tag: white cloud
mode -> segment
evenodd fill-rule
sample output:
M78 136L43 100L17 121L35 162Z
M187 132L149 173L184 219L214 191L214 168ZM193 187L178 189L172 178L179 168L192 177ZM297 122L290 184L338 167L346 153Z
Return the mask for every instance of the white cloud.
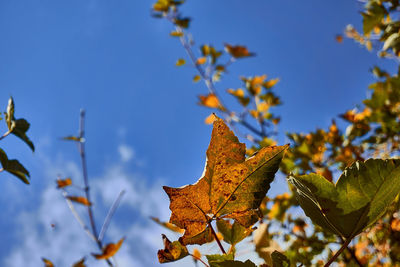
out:
M120 157L121 161L123 162L127 162L131 160L134 157L135 153L133 149L130 146L122 144L118 146L118 150Z

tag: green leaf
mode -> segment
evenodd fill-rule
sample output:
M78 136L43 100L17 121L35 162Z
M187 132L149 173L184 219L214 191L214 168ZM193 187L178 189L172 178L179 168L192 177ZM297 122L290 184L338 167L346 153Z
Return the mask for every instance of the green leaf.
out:
M212 264L210 262L210 267L257 267L254 263L249 260L248 260L244 262L231 260L226 260L224 261L216 262Z
M229 221L228 221L220 219L221 220L217 220L217 226L218 230L223 236L224 241L228 243L229 244L234 245L238 243L245 238L251 234L253 230L250 228L246 228L241 225L235 221L232 225Z
M164 244L164 249L158 251L157 255L160 263L172 262L180 259L189 255L187 248L178 241L170 242L170 240L163 234L162 236Z
M214 254L212 255L206 255L206 257L210 266L211 267L216 267L220 266L218 264L227 260L234 260L234 255L232 254L224 254L220 255L218 254Z
M363 17L363 31L365 35L367 35L372 31L374 27L379 25L384 18L386 12L385 8L381 5L375 2L370 4L366 13L361 13Z
M18 137L26 143L31 149L33 152L35 149L34 145L32 142L28 137L26 134L26 133L29 129L30 125L25 119L19 119L15 121L15 126L12 131L11 133Z
M272 260L273 264L273 267L288 267L290 266L290 262L288 258L283 254L275 250L271 255Z
M20 164L18 160L12 159L14 160L9 160L7 155L4 150L3 151L0 147L0 162L4 170L17 177L25 183L29 185L29 181L27 177L31 176L30 175L29 173L22 164Z
M8 102L7 110L5 114L5 115L7 126L10 132L12 129L12 123L14 119L14 115L15 107L14 102L12 97L11 96Z
M375 159L370 159L364 162L357 161L345 170L335 185L328 181L322 176L315 174L304 175L298 177L290 176L288 179L296 188L295 194L301 206L305 212L315 223L328 230L346 238L352 238L377 221L383 215L387 208L394 200L400 190L400 160L391 159L387 160Z

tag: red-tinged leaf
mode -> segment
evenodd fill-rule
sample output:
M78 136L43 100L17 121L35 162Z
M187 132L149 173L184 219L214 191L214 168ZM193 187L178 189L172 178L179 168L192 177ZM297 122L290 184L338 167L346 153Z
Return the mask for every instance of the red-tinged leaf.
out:
M196 60L196 65L201 65L205 64L207 60L206 57L201 57Z
M87 206L91 206L92 204L93 203L89 202L87 198L82 196L67 196L66 198L74 202Z
M72 185L72 181L71 178L68 178L64 179L57 179L56 184L57 182L57 187L58 189L66 187Z
M114 256L117 253L121 246L124 240L124 238L121 239L117 242L119 243L110 243L106 245L103 249L103 253L101 254L96 254L92 253L92 254L96 259L100 260L104 260Z
M48 267L54 267L54 264L49 260L45 258L42 258L42 262L43 261L45 265L43 266Z

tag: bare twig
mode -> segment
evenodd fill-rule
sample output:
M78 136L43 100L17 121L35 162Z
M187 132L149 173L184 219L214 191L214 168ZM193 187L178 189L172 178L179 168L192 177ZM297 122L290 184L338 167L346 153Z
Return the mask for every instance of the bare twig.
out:
M125 194L125 190L122 190L112 205L105 219L102 227L99 234L98 239L98 240L102 241L105 233L106 232L109 225L112 217L116 210L121 200L123 195Z
M11 131L8 131L5 133L1 136L0 135L0 140L4 139L6 137L10 134L11 134Z
M78 146L81 159L82 168L85 190L86 199L87 199L89 203L91 203L90 192L89 182L88 178L86 158L85 151L85 112L82 108L80 112L79 135L79 139ZM87 208L91 229L93 236L97 237L98 235L96 227L95 220L93 213L92 206L88 204ZM96 242L100 250L102 251L103 247L102 241L96 238ZM109 266L114 266L113 265L110 260L107 259L106 262L107 262Z
M332 256L324 266L325 267L329 267L338 257L347 247L351 241L351 238L348 238L342 245L338 251Z
M82 227L84 230L93 241L97 242L97 240L95 236L92 233L89 228L83 221L81 217L80 217L73 204L67 197L68 194L67 193L64 189L62 193L64 197L64 198L66 201L69 208L74 216L78 222Z

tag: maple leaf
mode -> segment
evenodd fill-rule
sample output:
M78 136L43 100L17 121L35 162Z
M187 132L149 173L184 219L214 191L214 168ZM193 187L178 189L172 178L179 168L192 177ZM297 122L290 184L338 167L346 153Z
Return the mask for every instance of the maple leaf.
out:
M227 218L233 219L245 227L249 227L257 221L260 215L259 207L263 198L269 189L273 179L288 145L267 147L263 148L251 158L245 160L245 145L239 142L236 136L220 118L215 119L210 143L207 153L207 160L204 173L197 183L179 188L163 187L170 199L170 208L172 212L170 222L186 231L180 240L184 245L191 244L202 244L212 241L213 237L209 225L212 220Z

